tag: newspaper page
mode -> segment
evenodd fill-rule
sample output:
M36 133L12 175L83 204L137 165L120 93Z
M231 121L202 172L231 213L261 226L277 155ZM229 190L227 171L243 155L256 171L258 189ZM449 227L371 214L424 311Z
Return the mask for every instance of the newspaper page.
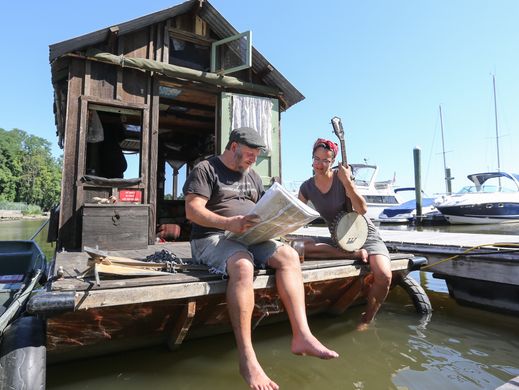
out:
M264 194L249 213L258 215L260 222L256 225L245 232L240 234L228 232L228 238L236 240L248 245L259 243L290 233L319 217L319 213L299 200L292 194L286 190L283 186L276 182Z

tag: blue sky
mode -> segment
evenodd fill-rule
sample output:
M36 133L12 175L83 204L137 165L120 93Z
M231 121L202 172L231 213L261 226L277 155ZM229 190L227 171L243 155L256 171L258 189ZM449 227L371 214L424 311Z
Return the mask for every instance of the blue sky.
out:
M453 170L455 191L467 183L466 174L497 169L492 74L496 76L502 169L519 171L519 155L516 151L519 123L519 1L445 0L432 1L386 0L347 1L335 0L326 2L254 0L215 0L210 1L238 31L253 30L253 45L307 98L282 114L282 162L284 180L304 180L311 174L311 145L317 137L334 138L329 120L336 115L343 118L349 161L379 164L379 180L390 179L396 171L397 186L413 185L413 148L419 145L422 151L422 173L425 190L430 193L445 191L438 105L442 105L448 166ZM56 155L61 153L56 143L48 53L48 45L122 22L178 4L174 1L156 0L152 2L121 0L77 2L56 0L47 2L4 1L0 6L0 47L2 51L0 66L0 127L8 130L18 128L50 140Z

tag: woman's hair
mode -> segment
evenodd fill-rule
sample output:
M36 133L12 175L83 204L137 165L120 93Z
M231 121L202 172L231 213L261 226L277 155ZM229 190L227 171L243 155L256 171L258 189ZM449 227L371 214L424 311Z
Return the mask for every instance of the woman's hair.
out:
M313 152L311 153L314 153L317 148L322 147L326 149L331 151L333 153L333 157L334 159L337 155L338 151L338 145L335 143L329 140L327 140L323 138L318 138L315 142L313 148Z

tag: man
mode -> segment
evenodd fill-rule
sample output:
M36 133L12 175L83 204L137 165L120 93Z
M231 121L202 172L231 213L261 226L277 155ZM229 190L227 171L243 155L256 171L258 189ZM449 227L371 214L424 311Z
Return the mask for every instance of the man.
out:
M260 268L270 267L276 270L276 286L290 320L293 336L291 344L292 352L299 355L308 355L328 359L338 357L337 353L325 347L314 337L309 328L306 317L302 276L298 255L292 247L273 240L249 246L225 238L225 230L240 234L255 225L257 218L247 214L262 195L264 191L259 175L251 168L265 145L260 135L252 128L242 127L232 131L226 148L222 155L212 157L198 164L189 175L183 189L186 199L186 216L193 224L191 239L192 256L195 261L209 266L211 271L228 276L226 297L230 318L238 347L240 372L250 388L258 390L275 390L280 387L266 375L258 361L252 345L251 334L251 321L254 304L253 271L255 267Z

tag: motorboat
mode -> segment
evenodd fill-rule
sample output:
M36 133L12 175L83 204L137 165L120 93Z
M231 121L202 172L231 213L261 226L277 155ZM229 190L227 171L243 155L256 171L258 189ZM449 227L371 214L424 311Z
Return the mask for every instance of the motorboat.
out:
M402 187L400 188L395 188L394 190L399 199L404 199L403 203L395 206L385 207L376 220L382 223L414 223L416 219L416 210L415 187ZM436 198L429 196L422 191L422 207L421 220L433 223L437 223L445 221L443 215L436 209L435 204Z
M352 174L354 175L356 187L358 191L365 199L368 207L368 212L364 215L375 221L385 208L399 205L401 202L398 197L393 188L394 180L376 181L378 170L378 166L365 164L350 164L352 168Z
M395 192L393 188L394 179L383 181L376 181L378 170L378 166L365 164L350 164L352 170L352 174L355 178L355 182L358 192L363 196L367 203L368 210L365 216L373 220L377 220L379 215L386 207L399 205L401 201ZM303 181L289 181L284 184L288 191L298 197L299 188ZM317 223L324 223L320 219ZM309 206L313 207L310 201Z
M445 217L448 222L452 224L487 224L513 222L519 222L519 175L502 171L490 172L472 174L467 176L474 185L464 187L457 193L452 195L444 196L436 202L435 206Z

